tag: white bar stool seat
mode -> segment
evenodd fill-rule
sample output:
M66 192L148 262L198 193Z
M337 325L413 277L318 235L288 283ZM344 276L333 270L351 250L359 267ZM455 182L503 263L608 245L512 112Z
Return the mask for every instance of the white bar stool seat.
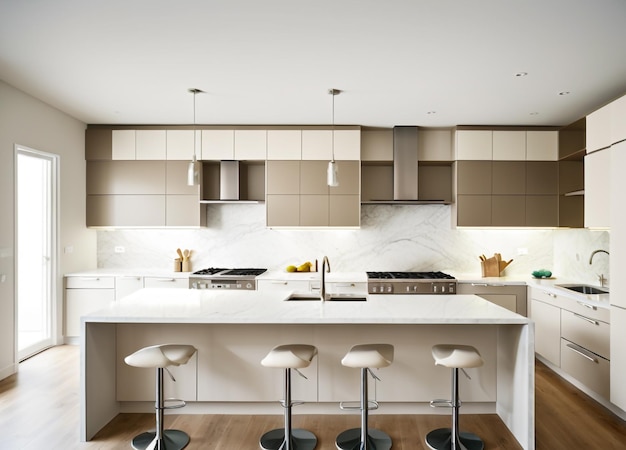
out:
M152 432L145 432L132 439L132 447L137 450L180 450L187 446L190 440L188 434L180 430L163 430L163 417L164 409L179 408L185 406L185 401L174 399L180 403L172 406L165 406L165 400L163 396L163 370L171 366L178 366L186 364L196 351L196 348L191 345L177 344L163 344L143 348L124 358L126 364L135 367L156 369L156 398L155 402L156 418L156 430ZM168 372L171 378L175 381L174 377Z
M478 436L472 433L459 431L459 409L461 405L458 386L458 369L474 368L482 366L484 362L477 349L468 345L456 345L440 344L432 347L432 354L436 365L452 368L452 400L431 400L431 406L447 406L452 408L452 428L442 428L434 430L428 433L425 440L429 448L436 450L484 450L484 443ZM469 377L464 371L465 375Z
M317 438L312 432L302 429L292 429L292 406L301 402L293 402L291 398L291 370L293 369L306 379L306 377L297 370L308 367L317 353L317 349L314 345L298 344L291 344L287 345L280 345L272 349L261 362L263 366L267 367L284 369L284 398L281 402L284 409L284 428L271 430L263 435L260 440L260 447L265 450L313 450L317 444Z
M360 344L352 347L344 357L341 362L343 366L361 369L361 381L360 406L356 408L346 407L342 404L339 406L343 409L359 409L361 413L361 427L347 430L339 434L336 439L336 447L340 450L389 450L392 445L391 437L381 430L368 428L368 409L378 409L378 402L369 402L368 393L367 372L371 374L374 379L379 380L370 369L387 367L393 362L394 354L394 347L389 344Z

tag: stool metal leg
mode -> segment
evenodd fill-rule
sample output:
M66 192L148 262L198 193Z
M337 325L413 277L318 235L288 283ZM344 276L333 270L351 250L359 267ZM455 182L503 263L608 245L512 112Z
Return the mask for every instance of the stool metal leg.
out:
M155 402L156 418L156 430L153 432L145 432L135 437L132 441L132 447L137 450L181 450L187 446L190 440L188 434L180 430L174 430L172 429L164 430L164 411L165 407L164 403L163 382L163 368L156 368L156 398Z
M431 449L438 450L484 450L484 443L477 435L467 432L460 432L459 427L459 410L461 405L459 396L458 375L459 368L452 369L452 398L451 402L452 408L452 428L443 428L434 430L428 433L425 439L426 443Z
M291 369L286 368L284 378L284 399L282 403L284 410L284 428L272 430L264 434L260 440L260 447L264 450L313 450L317 444L317 438L312 432L302 429L292 429L292 409L293 403L291 397Z
M361 427L347 430L339 434L336 439L336 447L340 450L389 450L392 445L391 439L389 435L382 431L377 429L369 429L368 424L369 397L368 388L367 368L361 368L361 397L360 401L361 419Z

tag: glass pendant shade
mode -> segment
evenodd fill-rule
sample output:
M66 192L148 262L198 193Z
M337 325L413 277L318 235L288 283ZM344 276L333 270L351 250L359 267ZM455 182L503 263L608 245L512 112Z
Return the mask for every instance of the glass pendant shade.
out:
M194 154L193 160L189 162L187 176L187 182L188 186L199 185L199 161L197 161Z
M327 174L327 185L331 187L335 187L339 186L338 175L338 169L335 161L331 161L328 163Z

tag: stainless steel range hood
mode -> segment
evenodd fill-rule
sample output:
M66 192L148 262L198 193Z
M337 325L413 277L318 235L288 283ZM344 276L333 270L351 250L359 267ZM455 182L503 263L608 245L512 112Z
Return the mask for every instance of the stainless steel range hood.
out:
M418 128L411 126L396 126L393 131L393 151L394 159L393 163L394 201L418 201Z
M220 161L220 201L235 201L240 199L239 182L239 161L231 160Z

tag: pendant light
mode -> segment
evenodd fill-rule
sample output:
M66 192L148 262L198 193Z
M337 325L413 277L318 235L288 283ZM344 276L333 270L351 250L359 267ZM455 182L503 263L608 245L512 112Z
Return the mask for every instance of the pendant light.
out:
M188 166L187 179L187 185L192 186L199 185L200 183L199 177L200 169L200 162L197 160L196 153L196 94L205 92L196 88L191 88L187 91L193 94L193 123L194 149L193 157Z
M341 91L337 89L329 89L328 92L332 97L332 158L328 165L327 172L327 185L331 187L336 187L339 185L338 176L338 169L335 160L334 156L335 138L334 134L335 130L335 108L334 101L336 95L340 94Z

